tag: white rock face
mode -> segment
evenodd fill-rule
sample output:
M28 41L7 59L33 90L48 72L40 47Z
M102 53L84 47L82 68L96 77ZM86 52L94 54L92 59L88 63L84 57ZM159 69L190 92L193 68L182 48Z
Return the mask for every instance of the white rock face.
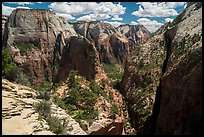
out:
M55 134L51 132L47 123L44 119L41 121L38 120L38 114L33 107L32 104L41 100L37 99L36 100L36 95L35 90L32 89L28 87L17 84L12 83L5 79L2 79L2 134L5 135L53 135ZM55 116L59 118L60 119L65 119L68 123L67 127L64 134L75 135L82 135L86 134L86 132L82 130L77 122L73 119L62 109L53 104L51 106L51 116Z

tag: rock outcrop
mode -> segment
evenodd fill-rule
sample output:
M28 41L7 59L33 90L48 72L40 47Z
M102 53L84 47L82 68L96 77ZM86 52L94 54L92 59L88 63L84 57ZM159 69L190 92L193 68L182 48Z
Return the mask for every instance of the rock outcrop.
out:
M191 135L202 135L203 131L202 130L202 3L190 3L182 14L178 18L174 21L180 23L176 24L177 31L171 45L170 55L167 63L166 70L161 80L161 93L158 118L156 123L155 132L156 134Z
M67 23L65 19L58 17L52 12L48 10L28 9L16 9L11 13L6 26L4 36L4 46L9 49L11 55L15 63L21 68L23 68L23 72L28 75L33 79L33 83L36 84L40 83L43 80L52 81L55 77L57 72L56 71L59 62L58 62L61 58L62 51L65 44L66 39L73 35L76 35L76 33L72 27Z
M129 55L125 63L124 73L122 81L120 83L120 90L123 95L128 103L128 110L130 118L132 122L132 126L137 130L139 130L143 125L146 120L146 118L152 114L153 104L154 104L157 86L159 86L159 81L160 77L162 74L162 67L166 54L165 52L164 37L163 35L156 35L152 37L145 43L136 48L133 53Z
M62 57L58 72L55 82L66 80L70 70L77 70L79 74L83 76L88 80L90 80L95 79L96 71L96 66L99 66L99 58L97 52L95 48L86 38L79 36L78 37L74 36L68 39L66 43L67 43L63 50Z
M127 25L121 25L117 27L117 31L118 30L130 40L137 44L141 44L146 42L151 36L151 33L142 25L131 25L125 24Z
M132 41L128 41L128 39L123 35L115 28L108 23L107 23L95 21L91 22L77 22L72 24L76 32L81 35L88 39L96 48L99 53L100 62L111 64L109 63L122 63L127 54L130 53L131 50L133 50L135 46L133 42Z
M43 119L44 120L39 120L39 115L35 110L33 107L33 103L36 103L40 101L40 99L36 99L36 91L28 87L18 84L16 84L12 83L5 79L2 79L2 134L5 135L54 135L54 133L50 131L50 128L47 122ZM52 103L51 108L51 115L57 117L61 119L65 119L68 123L65 129L65 130L64 134L75 135L82 135L86 134L80 127L78 123L73 119L62 109L58 107Z
M202 132L202 89L202 73L201 69L202 61L202 3L192 3L171 23L167 23L156 32L154 36L149 39L146 43L141 45L140 48L136 49L132 55L128 59L126 63L123 79L120 84L120 89L123 94L130 105L129 106L129 113L133 126L138 130L140 134L163 134L161 135L170 134L176 135L191 134L201 134Z
M124 131L125 117L125 112L123 111L124 105L123 98L122 100L122 95L117 91L106 85L104 89L104 90L109 97L110 99L110 95L111 93L113 97L112 100L107 100L109 99L102 97L104 96L99 96L96 106L98 107L99 115L98 120L94 121L88 129L87 133L88 132L91 135L120 135L125 134ZM113 119L112 114L113 116L112 112L111 112L114 104L116 105L118 110L118 114L115 114L115 116Z

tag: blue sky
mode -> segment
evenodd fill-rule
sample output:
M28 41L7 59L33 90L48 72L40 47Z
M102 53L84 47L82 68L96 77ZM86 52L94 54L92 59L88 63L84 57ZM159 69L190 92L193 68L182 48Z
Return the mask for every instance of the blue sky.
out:
M171 21L179 14L183 11L186 6L187 2L2 2L2 15L9 15L13 10L17 8L38 9L47 9L51 10L56 13L57 16L61 16L67 19L67 21L72 22L83 20L88 21L93 21L98 20L110 23L114 26L117 26L121 24L144 25L149 31L154 32L162 25L166 22Z

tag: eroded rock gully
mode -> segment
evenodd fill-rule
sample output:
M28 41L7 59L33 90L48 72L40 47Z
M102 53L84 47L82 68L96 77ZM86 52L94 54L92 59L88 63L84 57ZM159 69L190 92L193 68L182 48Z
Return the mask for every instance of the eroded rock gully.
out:
M120 84L120 89L128 102L131 103L129 114L132 110L132 119L136 126L135 127L140 134L173 135L200 135L203 133L202 128L202 75L201 67L202 63L202 18L201 14L202 8L202 3L191 3L173 22L165 25L158 30L153 37L148 40L145 44L141 45L141 48L136 50L133 55L127 61L123 78ZM148 98L152 95L153 103L149 103ZM141 127L138 128L140 119L143 119ZM149 112L148 109L142 111L149 106L150 106ZM142 102L143 96L147 97ZM156 57L154 53L158 50ZM158 64L159 66L155 65L153 64ZM136 101L140 99L140 102Z

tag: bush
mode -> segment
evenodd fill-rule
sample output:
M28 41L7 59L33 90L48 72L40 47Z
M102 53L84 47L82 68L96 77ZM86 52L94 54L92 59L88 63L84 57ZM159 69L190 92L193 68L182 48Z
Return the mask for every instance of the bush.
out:
M80 120L76 121L78 122L81 128L85 131L89 130L88 129L87 125L83 122Z
M15 81L15 80L17 76L17 67L15 63L13 61L7 49L3 49L2 52L2 75L6 77L4 78L6 78L11 81Z
M47 121L51 131L56 134L60 134L63 133L64 130L67 124L65 120L63 121L54 116L49 116L46 118L46 122Z
M38 85L36 86L35 84L33 87L34 89L40 91L46 91L47 89L47 91L51 90L52 86L52 83L51 83L47 81L43 81Z
M100 88L98 84L97 84L95 80L91 80L90 84L90 88L93 92L94 93L98 94L100 92Z
M46 116L50 115L51 107L51 103L48 101L41 101L39 102L34 104L33 107L35 108L36 112L37 112L42 116Z
M21 68L19 68L17 72L17 76L15 80L17 83L31 87L32 80L30 79L28 75L25 74Z
M109 99L112 100L113 100L113 95L110 91L109 95Z
M50 95L49 91L37 91L37 97L35 98L40 99L42 99L48 101L50 99Z

